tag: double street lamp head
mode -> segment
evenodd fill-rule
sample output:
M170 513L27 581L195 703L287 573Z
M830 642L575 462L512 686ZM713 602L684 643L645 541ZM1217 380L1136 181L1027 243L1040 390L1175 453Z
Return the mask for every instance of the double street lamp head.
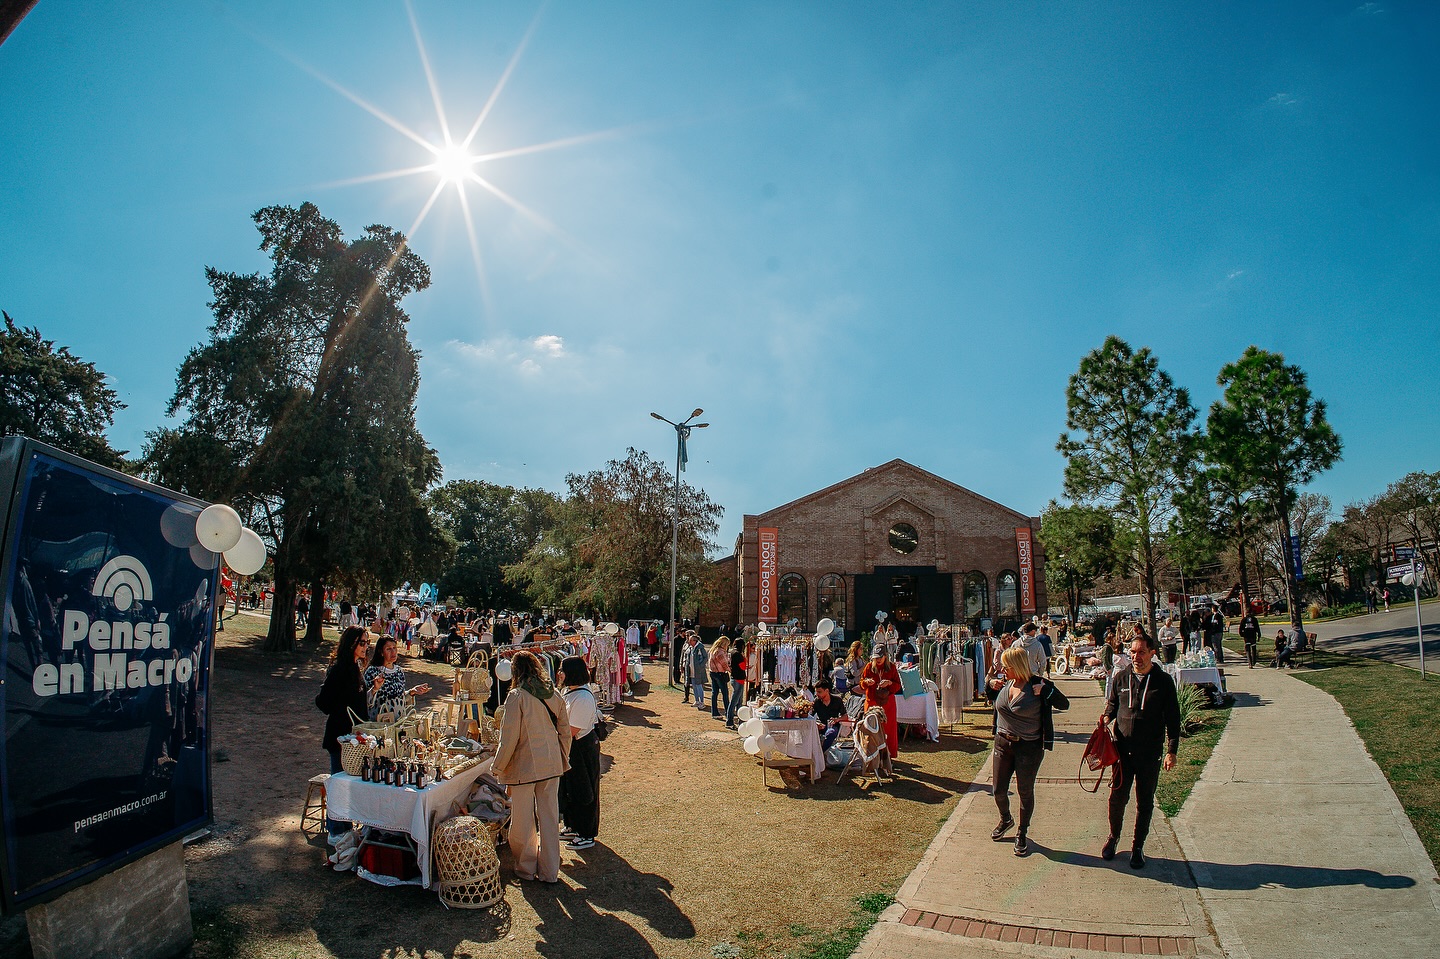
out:
M650 416L653 418L666 423L678 429L688 426L691 428L703 428L708 427L708 423L691 424L689 421L697 417L703 413L703 409L697 407L684 422L678 423L672 421L656 412L651 411Z

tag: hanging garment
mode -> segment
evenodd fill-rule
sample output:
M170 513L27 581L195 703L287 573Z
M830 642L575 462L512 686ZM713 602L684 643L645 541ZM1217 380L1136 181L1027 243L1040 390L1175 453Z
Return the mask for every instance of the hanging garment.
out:
M961 722L963 718L962 709L974 700L974 664L967 660L944 662L940 668L940 683L939 723L946 725Z

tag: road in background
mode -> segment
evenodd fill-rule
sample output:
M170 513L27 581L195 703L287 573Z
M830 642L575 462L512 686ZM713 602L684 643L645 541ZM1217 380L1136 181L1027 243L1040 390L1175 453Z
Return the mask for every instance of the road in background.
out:
M1391 610L1325 623L1306 623L1306 630L1316 634L1322 649L1376 659L1418 670L1420 664L1414 603L1392 604ZM1440 603L1421 603L1421 614L1424 627L1427 672L1440 673L1440 618ZM1266 627L1266 636L1273 638L1275 627ZM1262 641L1261 650L1269 650L1269 644Z

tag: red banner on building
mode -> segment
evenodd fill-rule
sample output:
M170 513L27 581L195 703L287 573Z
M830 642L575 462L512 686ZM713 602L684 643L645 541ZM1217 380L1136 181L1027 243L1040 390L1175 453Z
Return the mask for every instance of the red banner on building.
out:
M758 528L759 555L758 560L759 584L757 622L778 623L777 583L778 579L778 528Z
M1023 616L1035 615L1037 609L1032 541L1032 530L1028 527L1016 527L1016 537L1019 571L1019 587L1020 609Z

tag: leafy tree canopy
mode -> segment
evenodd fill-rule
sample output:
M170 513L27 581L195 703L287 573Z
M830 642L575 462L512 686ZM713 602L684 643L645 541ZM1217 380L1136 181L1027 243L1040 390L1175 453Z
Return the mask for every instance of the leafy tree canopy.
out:
M603 470L567 476L568 496L554 508L554 523L521 562L507 568L507 579L527 590L537 603L582 611L600 611L614 618L656 615L660 611L649 597L662 596L668 605L672 513L675 500L674 478L665 466L641 451L629 449L624 459L610 461ZM683 606L687 593L699 588L709 574L707 555L723 511L704 492L681 482L679 489L679 602Z
M474 480L449 481L431 492L428 501L438 520L458 545L455 557L436 581L443 598L461 598L467 604L485 608L529 609L534 605L532 597L505 579L503 567L520 562L540 541L543 534L554 525L559 499L552 492L536 489L520 489Z
M18 327L8 313L3 314L4 330L0 332L0 435L17 434L39 440L112 468L123 467L123 451L113 450L103 434L112 424L115 411L124 408L115 391L105 384L105 375L92 364L73 355L66 346L56 347L54 341L43 338L37 328Z
M1284 556L1291 555L1291 520L1300 488L1340 459L1342 443L1327 421L1325 402L1313 398L1303 370L1285 362L1282 355L1250 346L1236 362L1224 366L1216 380L1225 393L1211 408L1208 424L1207 454L1243 489L1253 491L1265 511L1279 523ZM1298 616L1299 598L1296 578L1291 563L1282 563L1291 613Z
M1174 500L1193 455L1196 438L1193 427L1196 412L1185 389L1176 387L1147 347L1135 352L1124 340L1112 335L1096 350L1084 357L1067 385L1067 431L1061 435L1056 448L1067 458L1064 487L1067 496L1079 503L1109 508L1120 532L1134 544L1153 630L1155 610L1156 537L1175 510Z
M396 230L376 224L348 242L337 225L308 204L263 208L253 217L273 266L267 275L206 270L214 319L208 341L192 349L181 365L169 413L183 416L180 426L150 433L145 460L150 474L199 496L231 502L274 546L276 607L265 649L287 650L293 641L292 601L299 583L320 587L329 576L393 582L437 569L454 545L432 519L423 492L440 477L440 463L414 424L414 405L418 382L418 353L409 345L400 299L429 285L429 270Z
M1109 512L1100 508L1081 506L1062 506L1052 500L1042 513L1039 537L1045 549L1045 575L1049 594L1065 597L1066 607L1073 623L1077 621L1080 607L1099 577L1112 573L1123 560L1117 549L1117 534Z

